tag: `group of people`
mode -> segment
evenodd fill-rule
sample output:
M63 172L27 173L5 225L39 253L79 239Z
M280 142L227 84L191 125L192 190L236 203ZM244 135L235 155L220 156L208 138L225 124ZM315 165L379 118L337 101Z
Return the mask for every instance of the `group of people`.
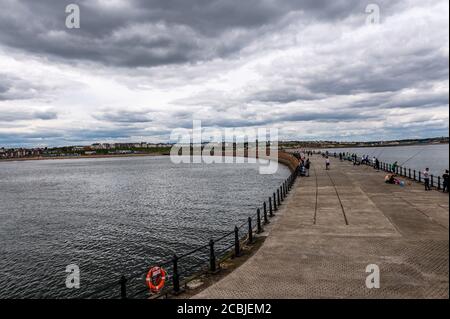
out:
M302 176L309 177L309 172L311 163L309 158L301 157L299 161L299 175Z
M429 168L426 168L423 172L424 183L425 187L425 191L429 191L431 190L430 179L431 179L430 170ZM445 192L449 192L449 170L445 170L444 174L442 176L442 182L443 180L442 186L442 190L445 194Z
M360 157L355 153L343 152L331 154L327 151L323 152L319 152L325 160L325 169L330 171L331 164L329 156L339 157L340 161L348 160L352 161L354 165L366 164L371 166L378 171L380 168L380 162L378 158L373 156L371 160L369 155L364 155ZM305 154L310 156L314 153L311 151L306 151L302 153L293 154L299 159L299 174L302 176L309 176L310 162L309 158L305 158ZM398 179L395 173L399 163L396 161L389 166L390 173L385 178L385 183L404 185L404 182ZM430 169L426 168L422 173L424 181L425 189L427 191L431 190L431 176ZM449 192L449 170L446 170L442 176L442 192Z
M310 160L308 156L312 156L314 152L310 151L297 151L293 153L292 153L298 160L299 161L298 168L298 175L302 176L309 177L309 172L311 164Z
M394 173L397 165L396 162L391 165L391 172L393 172L386 175L385 179L385 183L405 185L403 184L405 183L396 178L396 174ZM431 180L432 176L430 172L430 169L427 167L422 173L423 178L424 182L425 191L429 191L432 190L431 185ZM442 190L445 194L445 192L449 192L449 170L445 170L444 174L442 176Z

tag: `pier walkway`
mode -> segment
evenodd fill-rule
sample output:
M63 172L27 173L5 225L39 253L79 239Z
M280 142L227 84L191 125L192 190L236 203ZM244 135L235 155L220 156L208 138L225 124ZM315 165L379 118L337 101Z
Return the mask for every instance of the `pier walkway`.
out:
M403 187L383 183L385 174L366 166L354 166L349 162L341 162L337 159L331 158L331 170L326 171L323 157L314 156L309 177L299 178L278 213L278 218L266 232L267 238L262 247L245 263L229 275L198 294L194 298L431 298L448 298L449 280L449 196L436 191L425 192L422 185L412 182ZM380 270L380 288L367 289L366 284L366 267L370 264L377 264Z

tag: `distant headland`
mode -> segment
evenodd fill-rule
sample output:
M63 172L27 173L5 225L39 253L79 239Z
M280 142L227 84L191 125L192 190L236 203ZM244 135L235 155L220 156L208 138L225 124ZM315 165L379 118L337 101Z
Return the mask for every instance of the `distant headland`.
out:
M436 138L413 139L390 140L382 141L362 141L358 142L340 141L287 141L278 143L284 148L344 148L367 147L390 147L397 146L418 145L449 144L449 137L434 137Z

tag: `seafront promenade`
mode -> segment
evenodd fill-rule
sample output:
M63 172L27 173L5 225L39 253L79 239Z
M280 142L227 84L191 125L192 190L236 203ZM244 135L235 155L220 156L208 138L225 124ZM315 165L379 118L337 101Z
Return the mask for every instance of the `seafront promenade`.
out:
M337 159L331 158L331 170L326 171L323 157L313 156L310 176L297 179L289 195L280 208L277 219L259 236L268 236L263 245L250 259L226 277L199 293L193 298L448 298L449 280L449 195L436 191L425 192L419 183L406 181L406 187L384 183L385 172L379 172L368 166L354 166L349 162L341 162ZM380 268L380 288L366 288L366 267L372 263Z

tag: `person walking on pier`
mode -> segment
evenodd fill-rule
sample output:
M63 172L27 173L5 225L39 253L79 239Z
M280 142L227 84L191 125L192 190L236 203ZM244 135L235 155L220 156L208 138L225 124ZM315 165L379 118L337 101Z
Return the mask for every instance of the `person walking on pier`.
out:
M443 190L444 194L445 192L449 192L449 187L448 189L449 181L449 170L445 170L445 172L442 177L443 179Z
M378 172L380 168L380 163L378 159L379 158L376 158L375 163L375 168Z
M425 186L425 191L427 191L431 190L430 183L430 177L429 168L426 168L424 172L423 173L424 180Z
M326 158L325 162L326 166L326 170L329 170L330 166L330 161L327 155Z
M305 164L304 163L305 171L305 176L308 177L309 177L310 163L309 157L308 159L307 157Z

